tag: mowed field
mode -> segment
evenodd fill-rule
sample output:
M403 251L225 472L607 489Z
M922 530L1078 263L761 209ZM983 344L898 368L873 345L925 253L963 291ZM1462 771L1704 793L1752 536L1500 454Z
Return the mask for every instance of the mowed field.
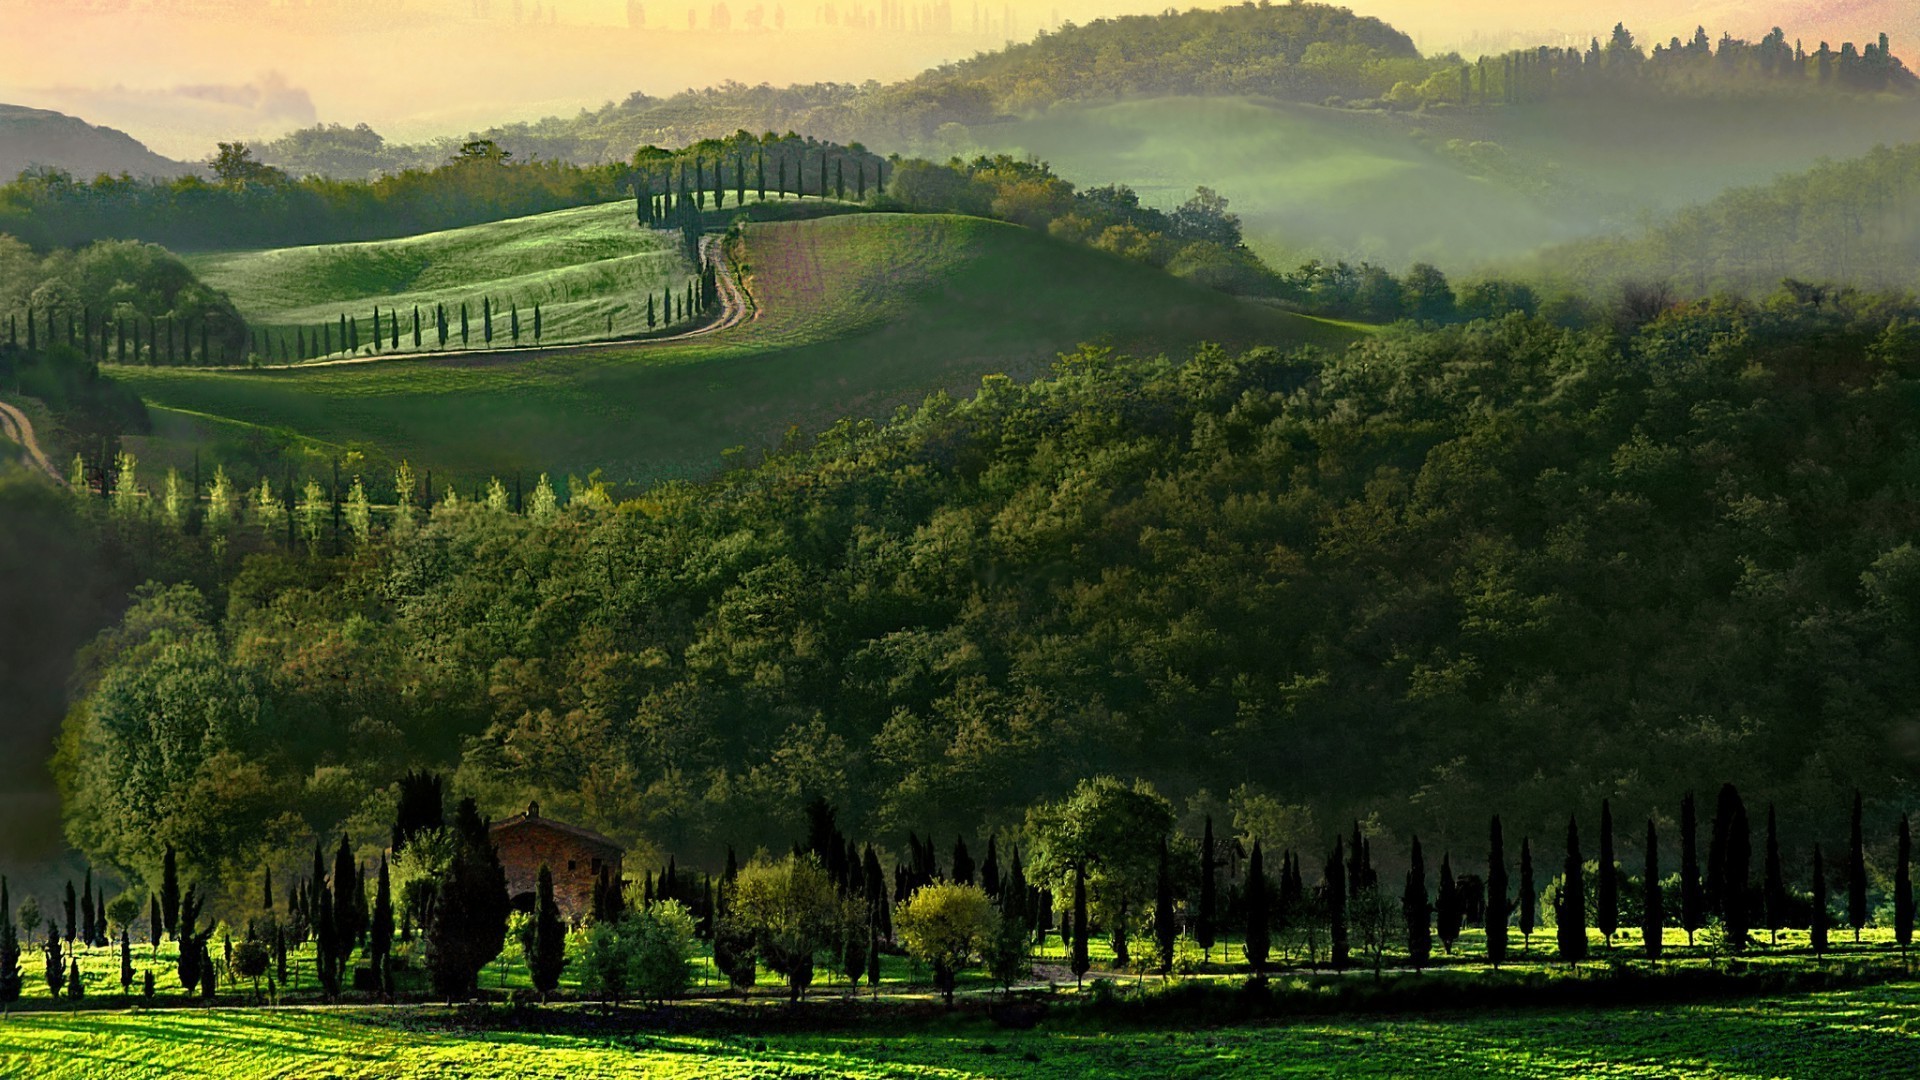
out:
M843 417L881 417L938 389L969 393L987 373L1031 376L1083 342L1104 342L1126 350L1184 352L1203 339L1232 345L1346 342L1354 331L1236 300L1136 264L1003 223L953 216L857 214L815 220L745 225L741 259L759 310L756 321L699 339L581 351L387 361L287 371L224 371L136 367L114 368L151 406L157 433L134 444L145 464L185 463L196 450L241 469L265 448L291 447L317 475L329 459L357 454L372 478L398 459L468 482L495 476L603 472L609 482L633 484L706 475L721 467L723 451L774 445L792 425L810 434Z
M1663 102L1657 110L1636 102L1569 100L1507 108L1396 113L1229 97L1167 98L1055 109L1020 121L979 126L928 148L934 154L1000 152L1037 155L1080 187L1126 182L1149 204L1171 210L1203 184L1221 192L1243 220L1249 245L1277 266L1288 267L1308 257L1366 259L1398 269L1417 259L1432 262L1451 273L1503 266L1548 244L1636 227L1646 218L1710 199L1728 188L1762 183L1829 158L1857 157L1878 145L1920 140L1920 112L1907 99L1843 98L1785 96L1762 109L1710 99Z
M917 1021L885 1021L815 1033L786 1033L774 1022L766 1034L700 1034L675 1021L695 1006L604 1014L596 1007L454 1016L443 1010L194 1010L20 1014L0 1022L0 1074L22 1078L230 1077L235 1078L385 1077L548 1078L940 1078L1343 1077L1566 1077L1910 1078L1920 1057L1920 991L1909 984L1682 1007L1629 1009L1468 1012L1393 1018L1327 1018L1184 1030L1097 1026L1082 1020L1045 1023L1031 1031L1006 1031L975 1015Z
M639 227L629 200L387 241L194 255L186 259L207 284L228 294L253 328L271 333L276 362L282 337L291 345L296 327L336 326L342 314L359 320L364 352L371 339L373 308L403 313L402 347L411 348L411 312L416 305L423 313L423 343L432 346L431 321L436 305L445 305L456 346L459 307L468 305L473 344L480 344L483 297L501 311L495 325L495 344L508 340L508 313L517 307L523 322L523 342L531 343L534 305L541 305L543 341L551 343L644 332L648 299L670 288L682 293L695 271L681 250L676 233Z

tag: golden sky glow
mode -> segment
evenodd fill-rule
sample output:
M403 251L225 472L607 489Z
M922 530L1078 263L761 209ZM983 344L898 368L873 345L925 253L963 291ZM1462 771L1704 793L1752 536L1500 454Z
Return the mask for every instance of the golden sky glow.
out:
M164 154L191 159L206 157L217 138L265 138L316 121L371 124L390 138L411 140L594 107L637 90L656 95L733 80L774 83L894 79L1004 43L1065 21L1163 9L1152 0L1027 0L1015 3L910 3L905 0L633 0L562 0L0 0L0 101L55 109L128 131ZM1810 41L1822 34L1865 41L1881 29L1920 36L1920 20L1902 0L1813 0L1755 5L1713 0L1618 0L1601 8L1586 0L1380 0L1352 6L1403 27L1427 50L1495 51L1518 41L1580 41L1624 17L1646 42L1689 30L1695 22L1756 39L1777 22Z

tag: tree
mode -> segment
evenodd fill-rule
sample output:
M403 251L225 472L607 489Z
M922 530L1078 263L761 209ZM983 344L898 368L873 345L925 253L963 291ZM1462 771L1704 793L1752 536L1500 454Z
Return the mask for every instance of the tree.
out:
M346 834L342 834L333 862L332 894L336 952L334 963L344 970L365 928L362 918L364 895L358 884L357 863Z
M51 996L57 999L65 984L65 967L60 936L50 929L46 939L44 953L44 977Z
M170 930L178 926L181 895L177 867L176 854L172 844L168 843L164 849L162 865L162 880L160 892L161 913L166 927Z
M20 941L16 930L7 879L0 876L0 1005L8 1005L18 1000L21 994L23 981L20 965Z
M148 933L151 945L156 951L161 941L166 924L163 917L160 901L157 894L150 894L148 915L149 923Z
M480 971L502 951L511 907L505 874L473 799L463 799L456 810L453 830L456 840L452 857L438 884L431 922L423 938L429 975L435 994L451 1001L471 997Z
M1329 929L1331 964L1337 970L1347 967L1349 956L1349 939L1347 918L1345 861L1341 841L1337 839L1325 869L1325 900Z
M1072 909L1073 932L1069 965L1076 978L1077 987L1090 967L1088 944L1088 913L1086 875L1084 863L1075 865L1073 878Z
M975 866L963 837L957 837L953 849L951 879L960 884L974 884Z
M991 949L999 928L999 917L982 888L968 883L940 882L917 889L900 908L895 918L896 931L909 954L932 968L935 986L949 1008L952 1004L957 972Z
M1570 818L1567 837L1567 847L1562 888L1555 911L1557 938L1560 956L1571 966L1576 965L1586 957L1588 948L1583 864L1576 821Z
M1177 937L1171 869L1169 864L1167 839L1163 836L1160 842L1159 868L1156 886L1154 917L1154 932L1159 954L1160 972L1164 978L1171 973L1174 959L1174 948Z
M67 983L67 995L70 1000L77 1003L85 997L85 991L79 968L77 954L70 959Z
M1409 961L1416 970L1422 969L1430 959L1432 942L1431 908L1426 881L1423 852L1417 836L1412 839L1409 865L1402 900L1402 913L1406 928Z
M1438 899L1436 910L1439 936L1444 949L1449 953L1462 928L1463 920L1463 908L1462 899L1451 865L1450 854L1443 854Z
M533 986L544 1002L558 984L559 978L567 963L565 954L566 927L554 900L552 874L544 863L538 873L533 917L526 927L522 942L523 952Z
M1859 941L1867 916L1867 878L1865 865L1862 820L1862 800L1860 792L1856 789L1851 811L1848 868L1848 921L1853 930L1855 943Z
M1537 909L1539 893L1534 873L1529 838L1523 836L1523 841L1520 862L1520 881L1518 897L1520 906L1519 927L1523 936L1523 944L1530 949L1530 936L1537 923Z
M1775 809L1770 803L1767 814L1767 829L1764 868L1763 898L1765 922L1770 934L1770 944L1777 946L1779 930L1786 924L1789 901L1784 883Z
M1913 936L1915 913L1911 863L1911 839L1909 817L1903 814L1898 824L1895 878L1894 883L1894 918L1896 940L1904 954L1910 948ZM0 883L0 912L4 912L4 885ZM4 971L4 961L0 961L0 971Z
M1642 925L1643 947L1649 961L1659 961L1663 949L1664 907L1659 868L1658 839L1655 822L1649 817L1646 833L1643 881Z
M383 853L379 865L375 902L368 930L367 957L383 989L390 992L392 983L389 961L395 930L394 909L388 860Z
M285 183L288 178L284 172L254 159L252 148L242 142L218 142L216 155L207 163L219 185L229 188Z
M1599 858L1596 884L1596 924L1603 936L1607 948L1612 948L1612 939L1618 927L1619 901L1617 883L1617 862L1615 855L1610 800L1603 799L1601 811Z
M739 870L729 895L729 917L750 933L756 957L787 981L790 1000L798 1001L812 981L816 954L831 949L840 939L843 921L840 894L817 858L809 854L794 854L775 864L758 860Z
M1195 936L1206 957L1210 960L1210 952L1216 941L1215 914L1217 878L1215 844L1211 814L1205 820L1201 851L1200 876L1195 926Z
M120 984L124 995L130 993L134 977L130 933L124 925L121 929L120 954Z
M1146 782L1125 785L1111 777L1104 776L1081 782L1067 799L1034 807L1027 814L1027 831L1033 839L1034 857L1028 871L1064 894L1073 875L1085 872L1096 921L1112 933L1116 961L1128 963L1126 932L1130 920L1151 902L1157 874L1157 839L1168 835L1173 823L1172 806Z
M90 947L95 945L100 935L96 920L91 865L85 871L80 897L80 925L79 942Z
M77 938L79 931L78 913L76 895L73 883L69 880L65 884L65 895L63 904L64 922L64 938L67 944L71 946Z
M1751 863L1750 827L1743 804L1736 798L1732 805L1732 817L1727 830L1721 878L1722 917L1729 948L1742 949L1749 943L1750 913L1749 887Z
M1695 932L1703 925L1705 908L1697 846L1697 821L1693 795L1689 792L1683 798L1681 807L1681 926L1687 932L1689 946L1693 945Z
M1264 856L1260 839L1256 838L1248 861L1243 905L1246 919L1243 951L1256 977L1263 975L1271 950L1271 934L1272 916L1270 898L1270 885L1264 870Z
M256 1000L259 995L259 980L268 973L273 957L267 945L251 935L232 949L231 975L250 981ZM125 972L124 978L131 982L131 968Z
M1810 946L1817 958L1827 949L1830 916L1825 869L1820 846L1816 843L1812 849Z
M1487 891L1488 899L1485 921L1487 954L1490 963L1496 971L1505 958L1507 950L1508 925L1511 909L1508 893L1509 889L1501 821L1497 814L1490 821Z

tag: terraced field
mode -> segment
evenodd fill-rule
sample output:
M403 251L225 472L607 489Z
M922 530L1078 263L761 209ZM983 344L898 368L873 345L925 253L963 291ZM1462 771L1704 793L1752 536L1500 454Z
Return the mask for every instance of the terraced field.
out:
M311 370L263 371L115 368L146 399L154 412L156 435L136 446L145 463L185 462L199 449L247 474L288 452L317 473L329 459L358 453L372 480L400 457L442 476L476 482L490 475L603 472L610 481L631 484L707 474L720 466L723 450L773 445L791 427L817 432L841 417L880 417L937 389L969 392L986 373L1030 376L1082 342L1103 341L1125 349L1185 351L1199 341L1288 344L1349 341L1352 330L1245 303L1104 254L1056 242L1018 226L962 217L861 214L746 226L740 258L759 311L755 321L696 341L624 346L591 351L401 360ZM267 302L271 289L262 285L243 305Z

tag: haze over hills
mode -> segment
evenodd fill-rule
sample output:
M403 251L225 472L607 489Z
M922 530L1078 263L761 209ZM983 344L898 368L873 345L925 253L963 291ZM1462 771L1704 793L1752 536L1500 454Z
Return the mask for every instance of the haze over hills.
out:
M87 179L99 173L118 174L124 172L139 176L177 176L193 170L193 166L158 155L127 133L94 125L61 113L0 103L0 176L9 179L34 166L58 168Z

